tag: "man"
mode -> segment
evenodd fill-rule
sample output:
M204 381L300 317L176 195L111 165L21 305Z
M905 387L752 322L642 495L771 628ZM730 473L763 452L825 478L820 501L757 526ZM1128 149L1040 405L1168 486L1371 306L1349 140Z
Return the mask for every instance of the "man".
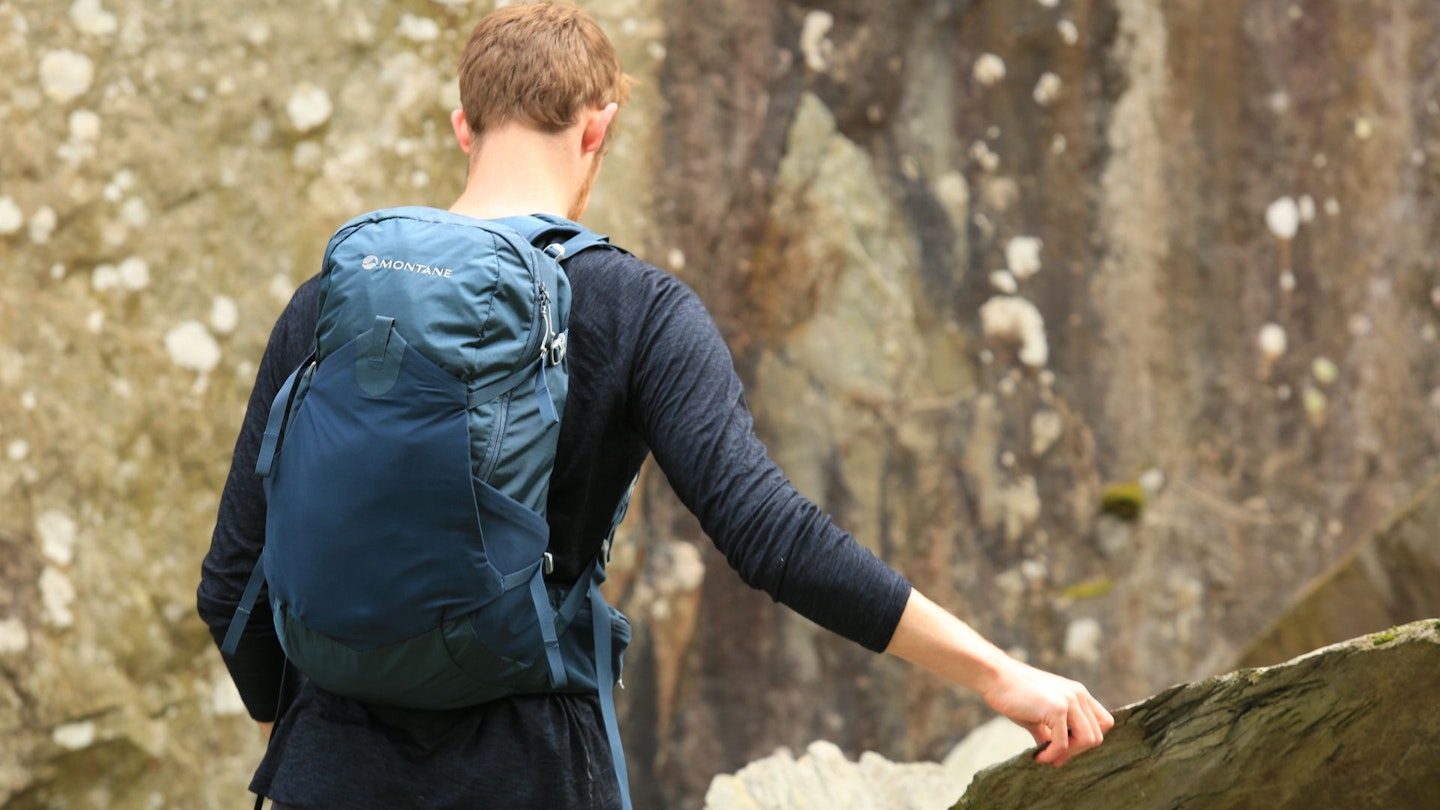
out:
M597 249L577 256L566 265L574 294L570 323L570 383L548 503L555 584L574 581L605 540L616 503L648 454L653 454L676 492L744 580L820 624L871 649L894 654L983 695L991 707L1028 729L1046 748L1036 759L1058 766L1101 741L1114 719L1081 685L1015 661L919 593L794 490L757 440L727 348L698 298L676 278L625 253ZM322 691L287 668L267 615L252 620L228 666L249 710L271 741L251 788L284 806L309 808L476 807L619 807L620 799L596 695L528 695L452 711L431 712L367 705ZM577 219L584 213L615 115L628 96L628 82L610 44L593 20L571 5L548 4L505 7L480 21L459 63L462 109L451 114L455 138L468 159L467 186L450 211L479 219L547 212ZM316 281L301 286L273 329L240 434L198 593L199 610L218 640L224 635L264 542L265 501L253 468L272 399L286 375L310 352L316 317Z

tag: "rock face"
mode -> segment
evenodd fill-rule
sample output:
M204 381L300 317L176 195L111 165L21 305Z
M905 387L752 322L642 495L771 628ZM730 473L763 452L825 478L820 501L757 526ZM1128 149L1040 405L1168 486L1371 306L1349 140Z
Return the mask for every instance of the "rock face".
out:
M893 763L872 752L863 753L857 762L849 761L837 746L824 742L812 743L798 761L787 749L748 765L735 774L716 776L705 795L705 810L942 810L951 806L956 786L967 784L980 769L1002 761L1034 744L1027 731L1003 718L995 718L971 733L939 763Z
M705 297L729 339L764 438L798 486L934 597L1019 654L1087 681L1110 704L1228 667L1251 638L1437 472L1440 444L1440 255L1430 248L1440 212L1440 5L1416 0L1060 0L1056 2L587 0L640 82L593 200L590 224L682 277ZM448 136L455 56L486 0L290 3L267 0L0 0L0 268L0 801L16 806L230 806L243 791L260 744L191 605L238 419L270 324L338 224L366 208L450 204L464 167ZM644 477L616 559L611 594L637 622L621 709L639 807L697 804L714 774L818 738L903 761L936 759L987 714L980 702L819 631L738 583L654 470Z
M1440 614L1440 480L1436 478L1374 536L1360 544L1305 590L1301 598L1248 646L1240 660L1240 666L1264 666L1313 648L1375 628L1402 623Z
M1440 691L1435 690L1435 673L1440 670L1440 620L1430 619L1337 644L1274 667L1244 670L1169 689L1117 713L1117 724L1103 745L1057 770L1030 762L1033 751L977 775L956 810L1020 808L1082 810L1119 808L1255 808L1302 807L1319 810L1365 807L1428 808L1440 806Z

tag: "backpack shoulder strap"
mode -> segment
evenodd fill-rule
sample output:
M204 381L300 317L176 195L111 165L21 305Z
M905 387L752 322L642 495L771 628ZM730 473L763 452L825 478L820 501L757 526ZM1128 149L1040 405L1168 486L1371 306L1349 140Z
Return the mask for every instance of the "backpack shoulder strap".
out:
M572 220L548 214L527 215L494 220L515 230L528 242L559 261L566 260L588 249L603 247L621 250L610 242L607 236L599 234Z

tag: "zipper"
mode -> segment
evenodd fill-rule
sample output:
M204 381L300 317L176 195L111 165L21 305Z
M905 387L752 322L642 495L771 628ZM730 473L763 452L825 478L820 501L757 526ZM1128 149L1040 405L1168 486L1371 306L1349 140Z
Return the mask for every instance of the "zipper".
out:
M496 412L491 435L487 444L485 456L481 463L478 478L488 484L495 471L500 458L500 444L507 426L511 392L505 392L496 401Z

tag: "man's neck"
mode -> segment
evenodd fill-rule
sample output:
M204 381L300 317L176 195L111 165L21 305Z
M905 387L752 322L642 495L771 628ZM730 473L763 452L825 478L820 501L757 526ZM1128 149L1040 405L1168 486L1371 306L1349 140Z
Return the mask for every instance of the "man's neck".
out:
M574 156L566 149L564 140L521 127L506 126L487 136L472 156L465 189L449 210L459 214L484 219L541 213L569 216L576 199Z

